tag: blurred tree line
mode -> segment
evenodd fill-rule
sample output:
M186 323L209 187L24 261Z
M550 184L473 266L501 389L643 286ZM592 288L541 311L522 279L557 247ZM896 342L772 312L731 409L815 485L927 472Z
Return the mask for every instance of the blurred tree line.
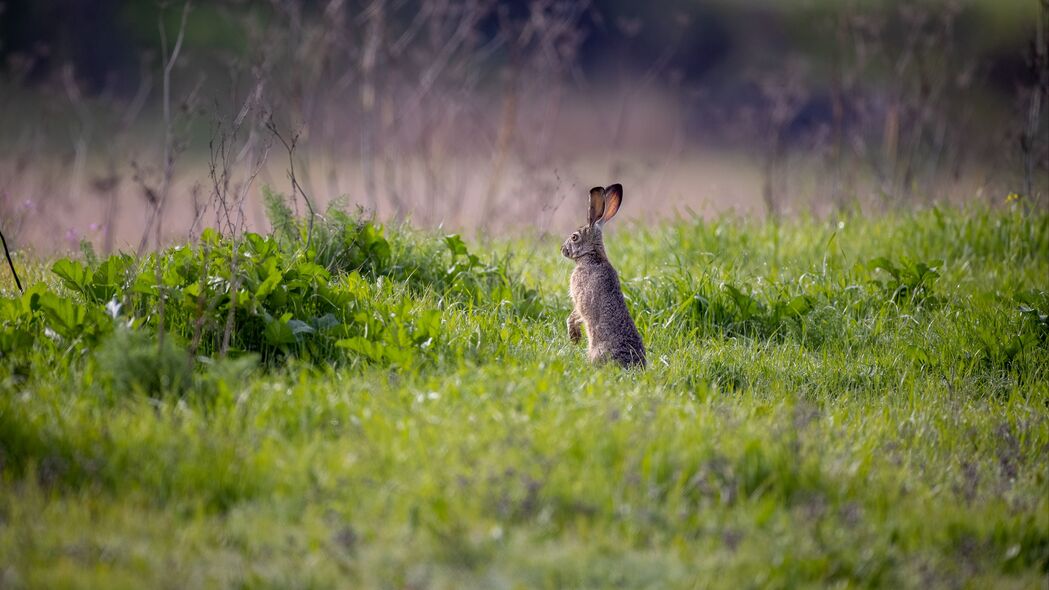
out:
M782 61L785 56L798 55L829 77L841 48L840 20L855 15L882 22L887 47L905 44L910 18L923 18L927 29L938 15L949 13L953 20L951 37L962 42L954 46L953 65L977 60L986 74L986 90L1010 96L1018 84L1031 84L1037 76L1029 66L1027 52L1034 39L1039 0L983 0L964 2L881 0L791 0L777 3L761 0L656 0L640 3L629 0L583 0L584 7L577 23L582 40L578 49L578 68L585 74L601 74L611 70L642 74L656 62L688 83L717 83L739 76L751 61ZM0 58L8 76L20 75L31 81L42 80L67 63L72 65L88 91L99 92L108 87L133 93L140 71L140 58L156 53L158 45L157 15L164 13L172 26L177 18L177 2L170 0L42 0L12 2L0 2ZM197 50L196 60L219 59L215 50L246 52L248 38L243 32L241 18L250 13L261 19L280 17L279 0L222 0L198 3L190 17L187 32L187 47ZM506 0L499 2L475 2L480 9L489 3L504 9L511 18L526 16L535 0ZM329 0L299 0L304 15L322 19ZM478 30L492 38L499 33L497 10L489 13ZM408 17L429 0L403 0L389 3L403 7L394 14ZM355 15L363 14L382 1L346 1Z
M959 190L950 181L967 177L972 185L1049 196L1049 49L1049 0L649 0L217 0L188 3L175 0L0 0L0 90L18 89L22 102L0 98L11 119L56 127L61 116L73 119L73 170L83 170L101 135L130 135L135 118L154 124L164 116L164 155L152 174L136 162L130 174L118 170L123 157L110 145L109 171L92 182L103 189L131 176L152 207L177 179L173 159L191 144L210 150L213 198L227 190L231 155L259 151L245 168L248 180L262 169L274 144L305 171L328 167L303 185L329 184L323 194L340 194L343 164L352 158L369 208L390 204L394 215L420 207L412 195L430 195L429 215L458 216L471 190L482 197L481 219L514 210L493 204L523 194L562 195L564 164L595 152L617 178L628 164L644 163L655 180L666 176L666 161L686 162L690 145L736 149L759 164L765 210L777 216L800 184L794 169L802 159L811 178L803 190L840 204L874 195L887 203L917 195L933 199ZM463 156L485 158L485 173L454 167ZM23 141L23 162L33 162L39 143ZM625 145L653 157L617 154L607 147ZM56 105L46 118L39 113L49 96ZM115 118L119 132L98 133ZM436 201L451 202L450 211L436 212ZM130 139L119 148L140 155Z

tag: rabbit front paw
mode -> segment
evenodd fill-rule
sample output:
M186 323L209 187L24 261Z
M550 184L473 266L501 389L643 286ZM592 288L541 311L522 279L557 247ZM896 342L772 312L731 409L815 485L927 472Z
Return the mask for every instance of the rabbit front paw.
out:
M577 344L581 339L582 334L581 327L581 322L577 316L573 313L568 317L567 321L568 335L570 340L573 344Z

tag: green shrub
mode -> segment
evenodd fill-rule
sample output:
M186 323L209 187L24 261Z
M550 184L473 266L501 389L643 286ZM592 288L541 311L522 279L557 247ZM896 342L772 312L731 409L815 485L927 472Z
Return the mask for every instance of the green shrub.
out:
M502 309L507 303L516 314L535 316L543 310L539 294L513 277L506 260L485 260L469 251L459 235L435 236L415 233L406 228L391 242L381 226L331 207L309 228L295 217L279 195L267 191L267 205L275 231L268 236L248 232L239 238L225 237L208 228L195 245L171 247L138 260L124 253L87 263L68 258L56 261L50 268L71 296L38 285L21 302L6 300L3 304L4 331L0 331L0 352L23 348L46 332L91 351L112 331L115 317L130 327L162 331L184 343L186 358L256 355L269 365L291 355L317 362L409 367L426 363L442 337L443 307L460 304L483 309ZM128 372L114 367L118 390L136 385L153 394L171 387L167 345L152 358L141 357ZM112 340L139 349L145 336L133 330ZM111 344L99 354L106 359L122 344Z

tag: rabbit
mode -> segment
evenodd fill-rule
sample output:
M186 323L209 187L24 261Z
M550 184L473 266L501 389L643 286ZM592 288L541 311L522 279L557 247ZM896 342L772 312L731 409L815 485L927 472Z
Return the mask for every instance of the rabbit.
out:
M646 356L643 342L626 306L618 275L606 255L602 238L603 225L615 216L622 203L623 192L621 184L613 184L607 188L597 187L590 190L588 223L575 231L565 240L561 248L562 255L574 261L576 265L571 276L570 287L573 309L567 320L568 335L572 343L578 343L582 335L581 324L585 325L588 341L588 355L590 362L600 364L611 359L624 367L646 367Z

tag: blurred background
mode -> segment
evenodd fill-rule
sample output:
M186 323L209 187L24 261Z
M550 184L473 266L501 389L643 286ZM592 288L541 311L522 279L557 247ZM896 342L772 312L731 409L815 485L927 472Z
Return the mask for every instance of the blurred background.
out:
M229 232L266 228L266 199L286 198L303 216L337 206L415 225L485 233L559 232L583 222L587 188L621 181L625 187L623 218L653 220L680 215L826 216L844 210L870 211L943 202L1022 200L1028 207L1045 207L1049 200L1049 71L1045 52L1049 0L706 0L491 1L487 0L199 0L195 2L138 0L0 1L0 228L14 246L44 253L75 248L85 239L101 252L142 249L196 235L206 226Z

